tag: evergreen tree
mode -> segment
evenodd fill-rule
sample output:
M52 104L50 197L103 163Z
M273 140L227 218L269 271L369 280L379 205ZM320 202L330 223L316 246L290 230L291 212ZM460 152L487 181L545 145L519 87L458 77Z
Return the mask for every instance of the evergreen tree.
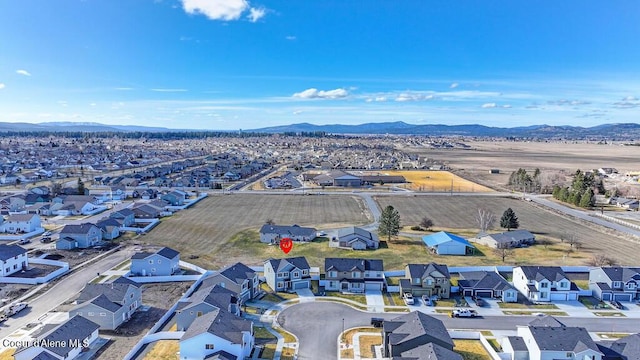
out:
M85 185L81 178L78 178L77 186L77 190L80 195L84 195L85 191Z
M560 186L556 185L554 185L552 193L553 198L558 199L560 198L561 189Z
M595 199L593 190L592 189L588 189L582 194L579 206L583 208L588 208L593 207L595 203Z
M519 226L519 222L517 217L514 212L511 208L508 208L503 214L500 221L500 227L505 228L509 231L511 229L517 229Z
M563 202L568 202L569 192L568 188L564 187L560 190L558 200L562 201Z
M393 206L389 205L383 209L380 217L378 231L379 235L383 236L387 236L388 241L390 241L392 236L396 236L399 232L400 228L400 216L397 210Z

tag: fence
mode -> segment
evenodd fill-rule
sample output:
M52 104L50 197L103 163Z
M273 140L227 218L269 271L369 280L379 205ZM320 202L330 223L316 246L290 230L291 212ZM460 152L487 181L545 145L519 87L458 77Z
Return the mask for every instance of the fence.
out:
M631 228L638 230L640 230L640 226L638 225L627 222L621 219L602 214L600 213L595 212L590 214L592 216L599 217L612 222Z
M484 335L479 332L471 331L453 330L449 330L448 332L451 338L454 339L479 340L487 352L493 360L502 360L502 358L489 342Z
M60 268L44 276L40 277L29 278L23 277L0 277L0 282L5 283L24 284L33 285L46 283L68 272L69 271L69 267L68 263L59 261L49 260L38 258L30 258L29 261L32 264L39 264L52 266L56 266L60 267Z
M165 276L152 276L132 277L128 277L128 279L132 280L139 283L158 283L171 282L192 281L196 281L203 275L169 275Z

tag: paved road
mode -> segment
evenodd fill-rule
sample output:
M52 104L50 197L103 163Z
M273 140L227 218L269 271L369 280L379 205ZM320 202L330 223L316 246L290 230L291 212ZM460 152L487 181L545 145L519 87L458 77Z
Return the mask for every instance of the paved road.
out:
M108 255L100 260L85 267L70 275L66 276L61 279L50 289L43 295L29 302L29 307L0 325L0 339L4 338L24 326L30 323L37 323L41 317L76 294L91 280L99 273L103 272L109 269L132 256L133 250L121 250Z
M278 317L278 323L285 329L296 335L300 341L299 360L332 359L337 359L337 340L339 335L343 330L343 318L344 320L344 329L361 326L370 326L370 317L381 317L387 320L392 319L403 314L377 313L370 313L359 311L342 304L316 301L316 302L298 304L285 309ZM471 330L482 329L516 331L516 326L525 325L536 317L529 316L495 316L472 319L452 319L445 315L436 315L435 317L443 321L447 329L467 329ZM637 319L625 319L603 318L596 321L592 318L561 317L561 321L570 326L584 327L589 331L612 332L638 332Z

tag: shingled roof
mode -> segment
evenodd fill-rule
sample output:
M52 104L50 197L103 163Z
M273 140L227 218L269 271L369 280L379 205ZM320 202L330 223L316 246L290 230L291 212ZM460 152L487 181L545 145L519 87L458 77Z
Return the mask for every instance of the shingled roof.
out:
M331 270L340 271L351 271L355 270L364 271L383 271L383 260L377 259L362 259L340 258L325 258L325 272Z
M543 351L580 352L590 349L597 352L600 352L598 347L593 340L585 328L577 327L553 327L545 326L541 327L535 326L528 326L539 349Z
M550 281L558 281L563 280L568 278L564 272L561 267L553 266L520 266L526 278L529 279L539 281L546 279Z
M252 322L237 316L221 309L217 309L196 318L180 340L183 341L202 334L206 332L210 333L216 336L236 344L242 344L243 336L242 331L251 332L252 326Z
M27 253L27 250L17 245L12 245L0 244L0 259L1 261L5 261L16 256Z
M279 272L288 268L291 266L301 269L311 269L305 257L291 257L293 258L273 259L269 259L268 261L271 265L275 272Z
M450 349L455 345L442 321L433 317L417 311L413 311L405 315L402 315L389 321L385 321L383 324L384 333L389 333L389 344L396 345L409 342L421 337L425 338L424 344L435 341L441 345L449 345Z

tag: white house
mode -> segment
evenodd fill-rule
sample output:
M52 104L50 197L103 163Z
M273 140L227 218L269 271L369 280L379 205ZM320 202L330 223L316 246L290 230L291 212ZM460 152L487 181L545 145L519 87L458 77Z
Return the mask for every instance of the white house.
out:
M366 290L383 290L384 276L383 260L377 259L330 258L325 258L325 289L328 291L334 291L362 293Z
M12 245L0 244L0 276L8 276L14 273L28 268L28 263L27 250L17 245Z
M179 270L179 266L180 256L179 252L168 247L164 247L154 252L139 252L134 254L131 259L130 272L132 276L167 276L176 274Z
M253 323L250 321L237 316L221 309L217 309L196 318L186 331L180 340L180 349L179 360L201 360L214 358L216 353L223 355L225 359L244 359L249 357L254 345Z
M350 248L354 250L378 249L379 245L379 240L378 236L364 229L356 227L347 227L339 230L337 239L339 242L339 246L345 248Z
M309 289L311 285L310 267L305 257L292 257L294 258L276 259L270 259L264 262L264 274L267 284L275 291L284 291L300 289Z
M41 220L39 215L35 214L11 214L1 226L2 231L8 233L29 233L37 230L41 228Z
M521 266L513 269L513 284L515 288L532 302L565 301L572 301L578 299L579 290L576 285L571 282L560 267L546 266Z
M603 354L593 340L586 329L579 327L551 326L520 326L517 330L518 336L522 338L528 349L529 353L529 360L602 360Z

